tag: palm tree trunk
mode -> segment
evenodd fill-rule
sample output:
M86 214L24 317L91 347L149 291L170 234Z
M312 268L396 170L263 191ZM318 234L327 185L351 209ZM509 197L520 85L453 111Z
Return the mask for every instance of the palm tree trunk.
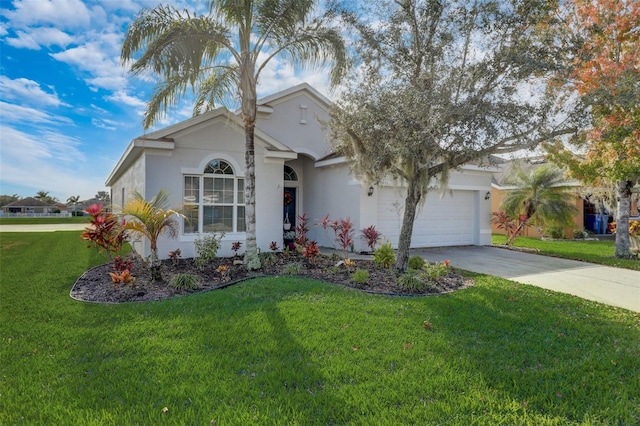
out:
M261 265L257 250L256 227L255 186L255 153L254 134L257 109L257 101L256 88L257 82L254 74L255 62L251 59L248 45L243 47L241 70L241 76L240 87L242 95L242 112L245 129L245 214L246 236L246 248L244 260L245 266L250 270L259 269Z
M406 272L408 263L410 245L417 207L421 198L421 193L414 179L408 182L407 194L406 197L402 224L399 238L397 256L395 268L400 272Z
M617 202L617 216L616 220L617 224L616 228L615 251L615 257L620 258L629 258L632 256L631 249L629 231L629 216L633 183L632 181L619 180L615 182Z
M158 255L157 246L152 244L151 248L150 261L150 268L152 279L152 281L157 282L163 281L161 270L161 263Z

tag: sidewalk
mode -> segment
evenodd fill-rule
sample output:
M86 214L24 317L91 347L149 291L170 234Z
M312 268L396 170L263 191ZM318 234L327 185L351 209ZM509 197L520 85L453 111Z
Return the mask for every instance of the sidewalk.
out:
M0 232L43 232L66 231L83 231L88 225L88 223L76 223L72 224L41 224L19 225L0 225Z

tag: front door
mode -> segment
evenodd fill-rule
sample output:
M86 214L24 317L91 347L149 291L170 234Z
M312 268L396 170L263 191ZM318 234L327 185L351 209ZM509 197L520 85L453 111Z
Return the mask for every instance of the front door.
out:
M296 207L297 193L297 188L285 187L283 197L283 238L284 248L290 250L294 250L295 248L294 242L295 238Z

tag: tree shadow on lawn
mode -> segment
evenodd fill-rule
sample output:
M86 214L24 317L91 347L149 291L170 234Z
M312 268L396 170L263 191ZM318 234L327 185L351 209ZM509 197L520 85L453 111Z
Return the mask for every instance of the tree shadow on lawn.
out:
M628 323L616 322L616 315L634 315L622 309L612 308L576 297L517 283L504 284L490 282L495 278L485 277L487 281L464 292L464 297L436 298L430 306L434 330L445 333L446 337L484 378L488 387L508 396L519 404L523 413L535 411L545 416L560 417L564 421L579 422L594 418L618 419L616 423L627 424L640 422L640 396L638 354L640 350L640 328L629 329Z
M77 403L80 409L98 413L105 411L112 413L114 419L142 420L172 418L177 421L207 423L214 418L218 424L274 424L284 421L294 424L346 424L355 409L325 388L326 378L311 353L300 342L302 330L291 332L292 322L304 312L282 313L282 303L300 293L327 292L326 284L312 284L309 288L286 284L274 286L275 278L270 282L250 282L231 289L161 302L104 306L86 305L87 310L104 309L111 311L106 334L97 335L88 328L81 339L88 352L79 348L70 365L89 365Z

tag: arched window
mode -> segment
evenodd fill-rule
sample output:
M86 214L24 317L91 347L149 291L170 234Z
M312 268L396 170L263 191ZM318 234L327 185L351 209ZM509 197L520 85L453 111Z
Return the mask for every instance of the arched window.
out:
M184 222L184 233L241 232L245 231L244 182L243 177L237 177L233 168L228 162L220 159L216 159L209 162L200 176L194 175L184 175L184 201L187 213Z
M287 165L284 165L284 181L298 181L298 178L296 173L294 169Z

